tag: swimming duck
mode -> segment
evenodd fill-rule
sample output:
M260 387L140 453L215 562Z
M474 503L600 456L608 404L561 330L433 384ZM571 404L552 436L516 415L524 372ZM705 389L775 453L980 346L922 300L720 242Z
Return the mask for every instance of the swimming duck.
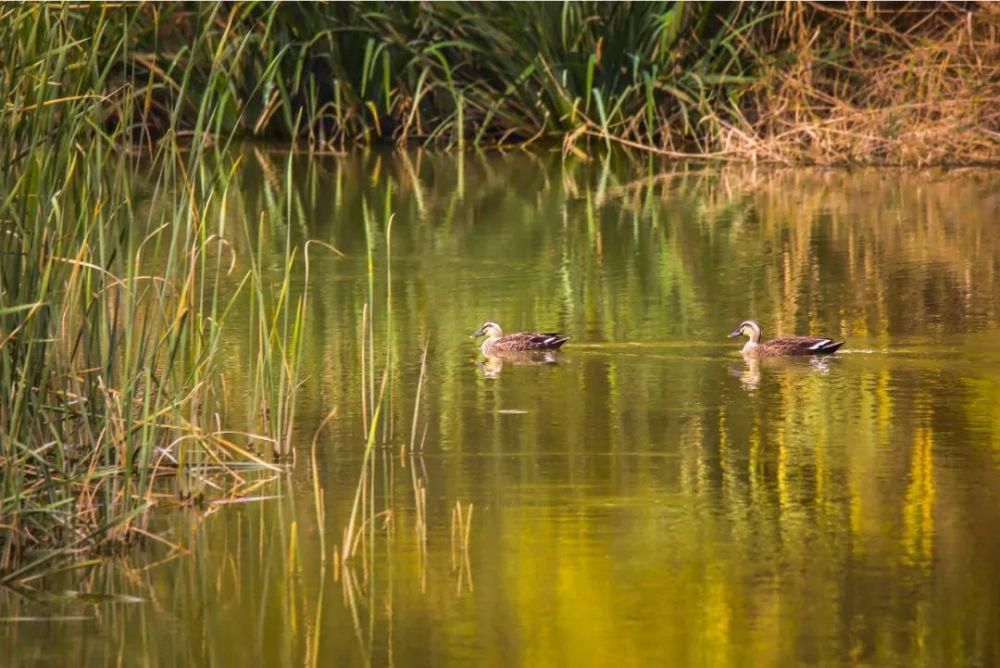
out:
M745 320L737 329L731 333L729 337L737 337L743 335L750 337L741 352L748 357L766 357L800 355L816 355L831 354L835 352L843 345L844 341L835 341L829 338L807 337L793 337L779 338L768 341L761 342L762 330L759 324L753 320Z
M571 337L558 333L540 333L526 332L504 335L500 325L493 321L486 321L474 335L474 337L487 336L481 347L483 354L488 356L503 352L544 350L553 350L558 349Z

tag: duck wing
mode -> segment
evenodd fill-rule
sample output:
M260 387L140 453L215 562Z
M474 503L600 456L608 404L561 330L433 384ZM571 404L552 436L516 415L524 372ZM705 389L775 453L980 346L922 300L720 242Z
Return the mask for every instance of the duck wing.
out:
M811 337L788 337L768 341L762 345L768 355L807 355L830 354L835 353L845 342L827 338Z
M495 342L494 347L500 350L518 351L556 349L560 348L570 337L559 333L544 333L524 332L505 336Z

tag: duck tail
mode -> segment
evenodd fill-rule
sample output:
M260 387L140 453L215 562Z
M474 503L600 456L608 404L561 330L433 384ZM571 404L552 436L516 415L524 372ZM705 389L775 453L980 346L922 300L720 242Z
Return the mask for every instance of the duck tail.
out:
M554 348L558 349L573 337L569 336L563 335L556 335L550 335L549 345Z
M833 354L846 342L842 341L835 341L830 340L822 342L822 346L814 347L815 354Z

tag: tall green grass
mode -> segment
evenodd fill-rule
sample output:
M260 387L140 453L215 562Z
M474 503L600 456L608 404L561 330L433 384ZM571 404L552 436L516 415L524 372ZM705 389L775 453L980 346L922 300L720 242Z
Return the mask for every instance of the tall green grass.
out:
M217 40L213 31L194 38L187 52L205 62L205 80L194 79L190 70L168 70L175 106L153 151L135 151L150 135L142 117L154 107L161 83L138 84L133 69L142 56L131 35L157 8L124 11L98 6L0 7L0 42L3 46L0 193L0 527L0 584L23 584L96 547L122 546L149 537L148 512L164 494L184 499L200 498L220 475L238 484L245 467L274 468L252 452L256 438L267 438L285 449L294 415L290 399L298 382L297 337L304 310L286 291L295 252L286 255L286 276L276 300L267 299L256 262L241 280L226 216L235 168L214 153L232 105L224 59L248 45L245 38ZM252 315L261 334L258 361L269 372L258 376L252 399L262 406L279 407L255 434L223 424L218 352L229 309L244 292L260 306ZM199 105L189 116L180 110L196 99ZM205 17L221 22L218 6ZM218 95L203 94L205 84Z
M29 5L4 7L5 19L27 27L39 14L59 14L58 29L47 42L103 71L70 88L55 78L63 95L129 97L133 104L105 107L100 123L121 128L134 144L152 146L159 140L187 141L191 134L240 135L305 144L316 150L341 150L355 143L416 143L459 147L547 142L581 154L613 144L679 156L822 162L967 162L996 160L1000 119L1000 11L993 4L909 3L890 4L724 3L666 1L645 3L306 3L107 6L57 10ZM8 66L4 76L15 78L18 67Z

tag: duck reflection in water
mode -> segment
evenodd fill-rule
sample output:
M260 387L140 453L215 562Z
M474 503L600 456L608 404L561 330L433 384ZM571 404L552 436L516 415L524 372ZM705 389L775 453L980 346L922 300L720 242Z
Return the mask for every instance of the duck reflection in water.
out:
M823 357L803 358L745 358L744 364L730 367L729 371L730 375L739 379L744 389L748 392L753 392L758 389L764 374L764 369L767 368L769 373L817 373L825 375L829 372L831 365L830 359Z
M495 378L500 376L505 364L519 366L534 366L548 364L557 364L559 360L559 352L552 350L544 351L518 351L498 352L485 356L484 361L478 364L481 368L485 378Z

